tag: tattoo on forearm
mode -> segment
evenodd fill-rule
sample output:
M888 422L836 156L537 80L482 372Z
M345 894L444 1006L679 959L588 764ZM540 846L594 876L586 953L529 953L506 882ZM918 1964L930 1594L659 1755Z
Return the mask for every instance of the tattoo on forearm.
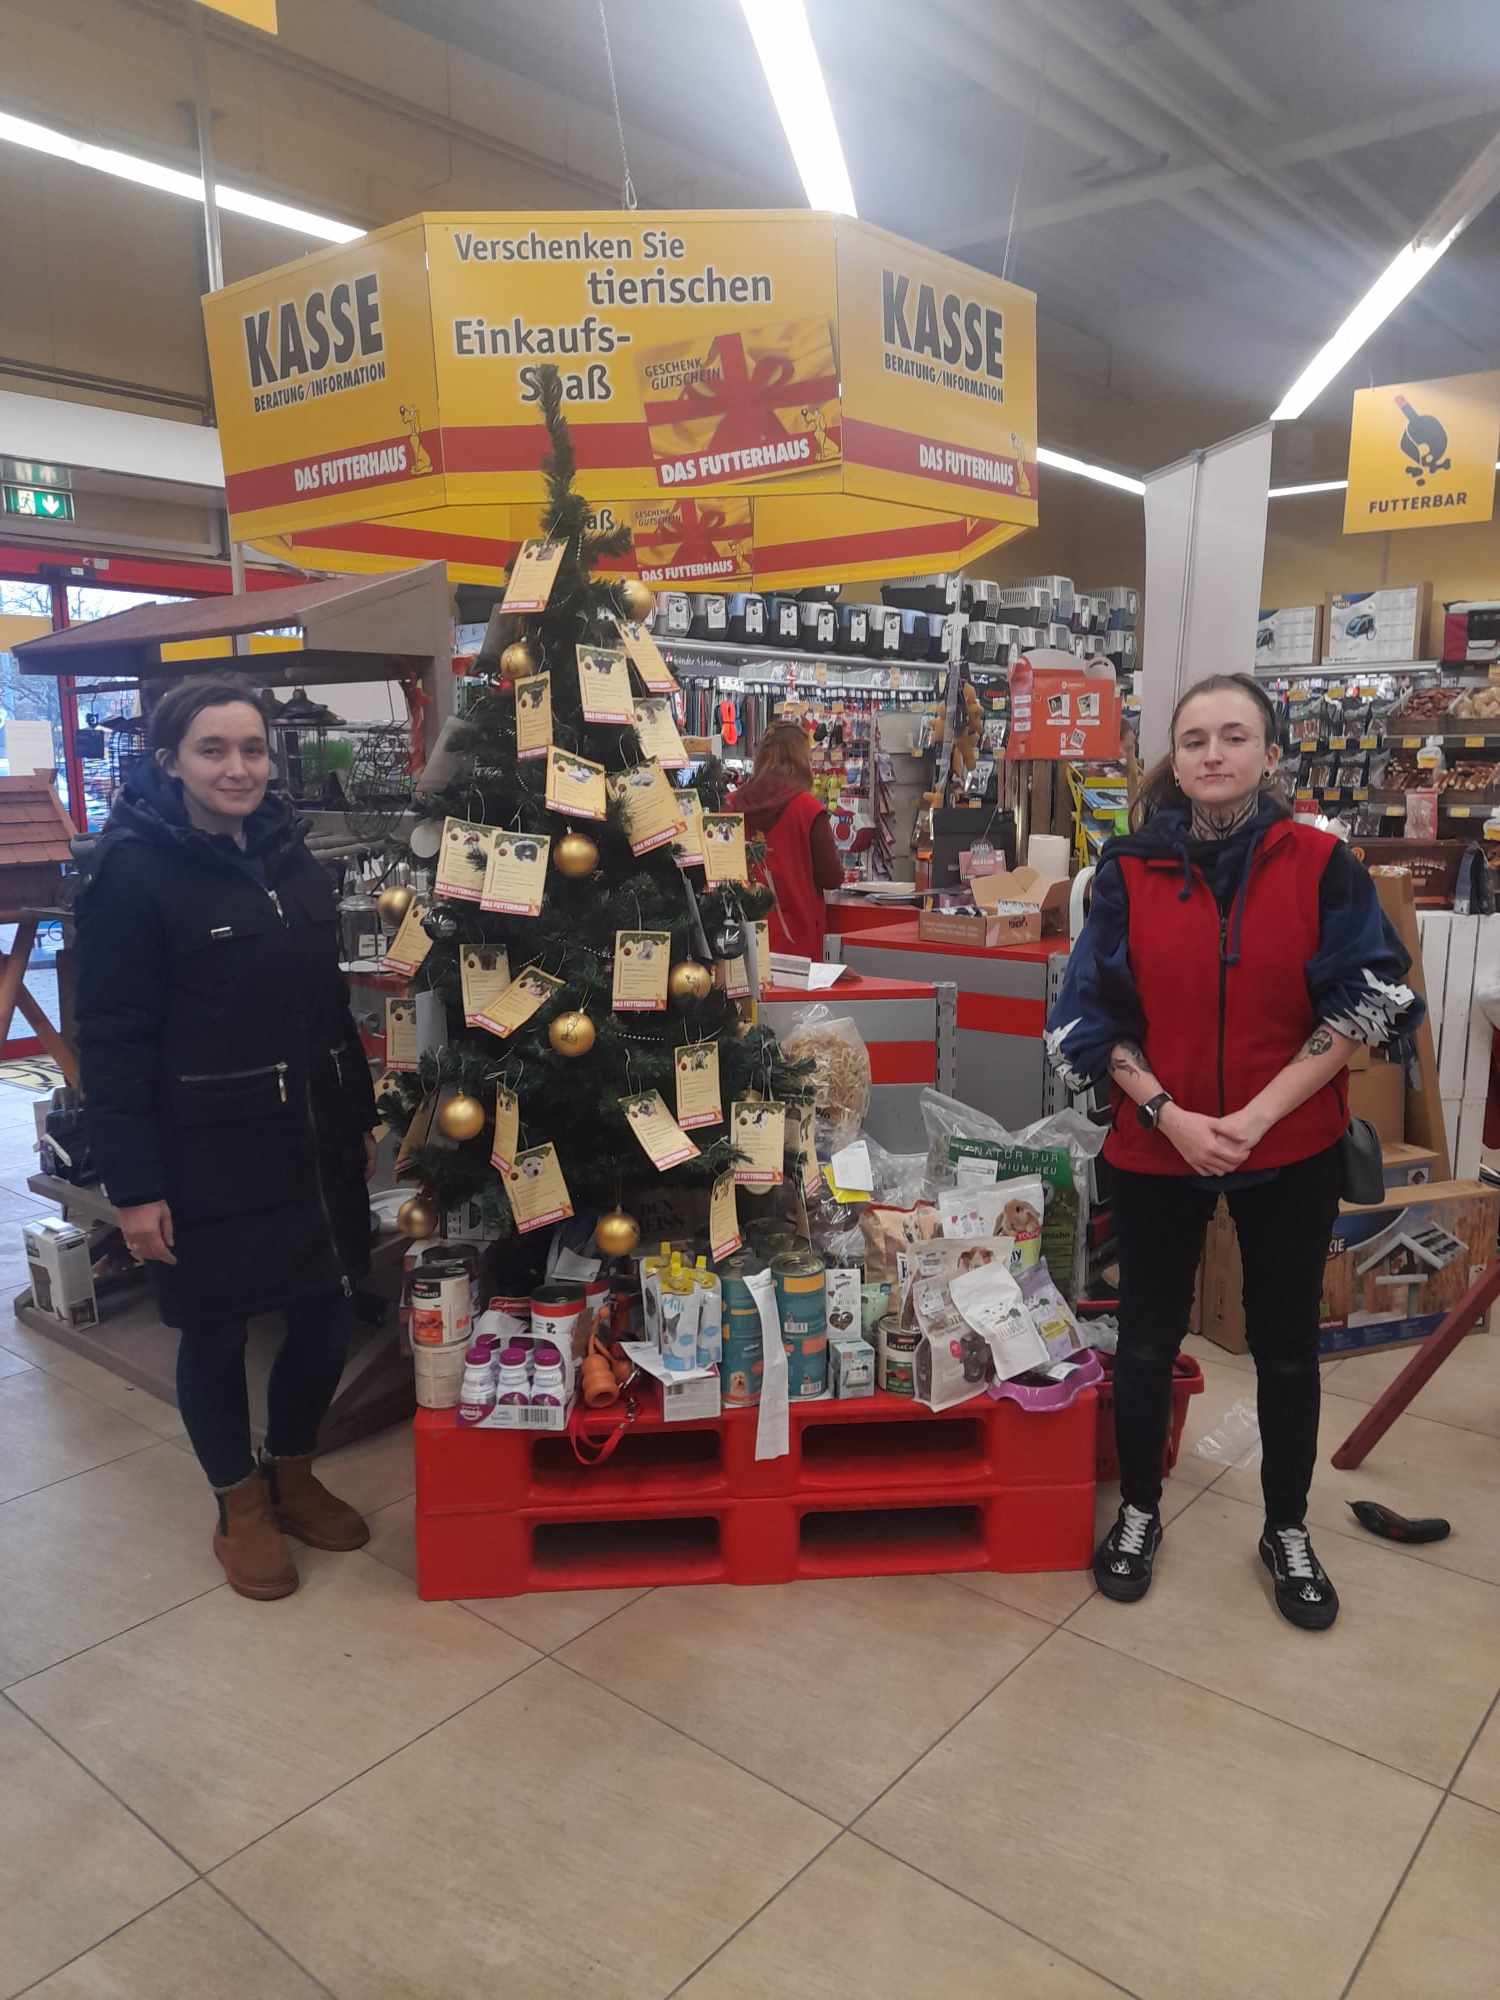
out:
M1108 1066L1110 1074L1117 1078L1148 1073L1148 1063L1143 1051L1135 1043L1123 1042L1116 1046L1111 1055Z
M1320 1026L1312 1033L1294 1058L1294 1062L1313 1059L1326 1055L1334 1049L1334 1038L1332 1032L1326 1027Z

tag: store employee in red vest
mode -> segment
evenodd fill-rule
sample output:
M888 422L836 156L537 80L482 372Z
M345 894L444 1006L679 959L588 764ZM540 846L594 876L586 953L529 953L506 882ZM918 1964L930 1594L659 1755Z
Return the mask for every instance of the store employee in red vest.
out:
M813 772L807 734L794 722L777 722L768 727L759 741L752 776L730 796L729 810L745 814L747 834L765 839L766 864L777 901L768 918L772 950L822 960L825 929L824 893L842 884L843 872L827 810L812 792Z
M1295 1625L1325 1630L1337 1617L1338 1596L1311 1547L1304 1517L1317 1448L1320 1397L1318 1335L1325 1256L1341 1192L1340 1141L1348 1125L1346 1065L1356 1043L1382 1044L1417 1027L1423 1005L1404 983L1410 960L1382 913L1370 878L1339 838L1295 822L1269 781L1279 758L1274 712L1264 692L1244 674L1206 678L1185 693L1171 719L1171 751L1144 781L1133 833L1108 843L1100 860L1091 909L1047 1030L1048 1057L1073 1089L1110 1078L1115 1116L1104 1154L1113 1167L1120 1270L1120 1333L1114 1391L1123 1505L1093 1560L1099 1591L1122 1602L1144 1596L1162 1537L1159 1509L1173 1362L1184 1337L1207 1222L1222 1192L1241 1243L1248 1344L1257 1368L1265 1522L1259 1545L1280 1612Z

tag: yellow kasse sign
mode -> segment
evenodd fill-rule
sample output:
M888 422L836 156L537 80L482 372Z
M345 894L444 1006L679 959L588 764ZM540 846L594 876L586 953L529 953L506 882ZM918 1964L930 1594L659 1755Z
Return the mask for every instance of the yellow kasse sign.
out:
M538 406L540 364L559 367L582 486L602 521L631 523L635 549L619 563L661 586L758 585L954 568L1037 523L1033 295L850 219L804 213L635 213L421 216L211 295L205 313L234 534L311 565L379 568L444 558L454 574L492 578L536 527L547 441Z
M1500 442L1500 370L1429 381L1386 385L1355 392L1344 527L1347 534L1491 520L1493 513L1497 446Z

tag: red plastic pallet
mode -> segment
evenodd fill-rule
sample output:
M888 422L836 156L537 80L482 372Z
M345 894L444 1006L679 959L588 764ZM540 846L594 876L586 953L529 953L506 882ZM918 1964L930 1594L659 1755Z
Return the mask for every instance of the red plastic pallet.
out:
M699 1582L770 1583L809 1577L986 1569L1016 1571L1083 1567L1091 1555L1097 1417L1093 1390L1065 1410L1038 1415L982 1397L941 1414L893 1396L795 1405L790 1413L790 1452L778 1461L754 1461L756 1411L735 1411L702 1423L665 1425L653 1394L607 1461L581 1466L566 1435L475 1429L459 1425L454 1412L418 1411L415 1425L419 1593L425 1598L479 1597L540 1590Z

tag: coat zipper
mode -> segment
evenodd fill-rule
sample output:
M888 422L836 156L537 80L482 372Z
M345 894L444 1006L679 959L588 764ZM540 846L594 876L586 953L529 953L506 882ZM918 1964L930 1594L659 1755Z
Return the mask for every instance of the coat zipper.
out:
M259 1067L229 1072L186 1074L179 1074L176 1081L186 1084L200 1084L250 1080L260 1077L272 1075L276 1076L280 1100L284 1104L288 1102L287 1077L288 1066L284 1061Z
M319 1204L328 1234L331 1250L339 1272L341 1290L345 1298L353 1298L353 1286L344 1264L327 1201L319 1154L318 1132L313 1105L310 1077L304 1085L306 1114L312 1137L312 1153L313 1169Z
M1219 979L1217 1045L1217 1068L1219 1111L1221 1117L1226 1115L1225 1058L1227 996L1227 943L1229 915L1221 912L1219 920Z

